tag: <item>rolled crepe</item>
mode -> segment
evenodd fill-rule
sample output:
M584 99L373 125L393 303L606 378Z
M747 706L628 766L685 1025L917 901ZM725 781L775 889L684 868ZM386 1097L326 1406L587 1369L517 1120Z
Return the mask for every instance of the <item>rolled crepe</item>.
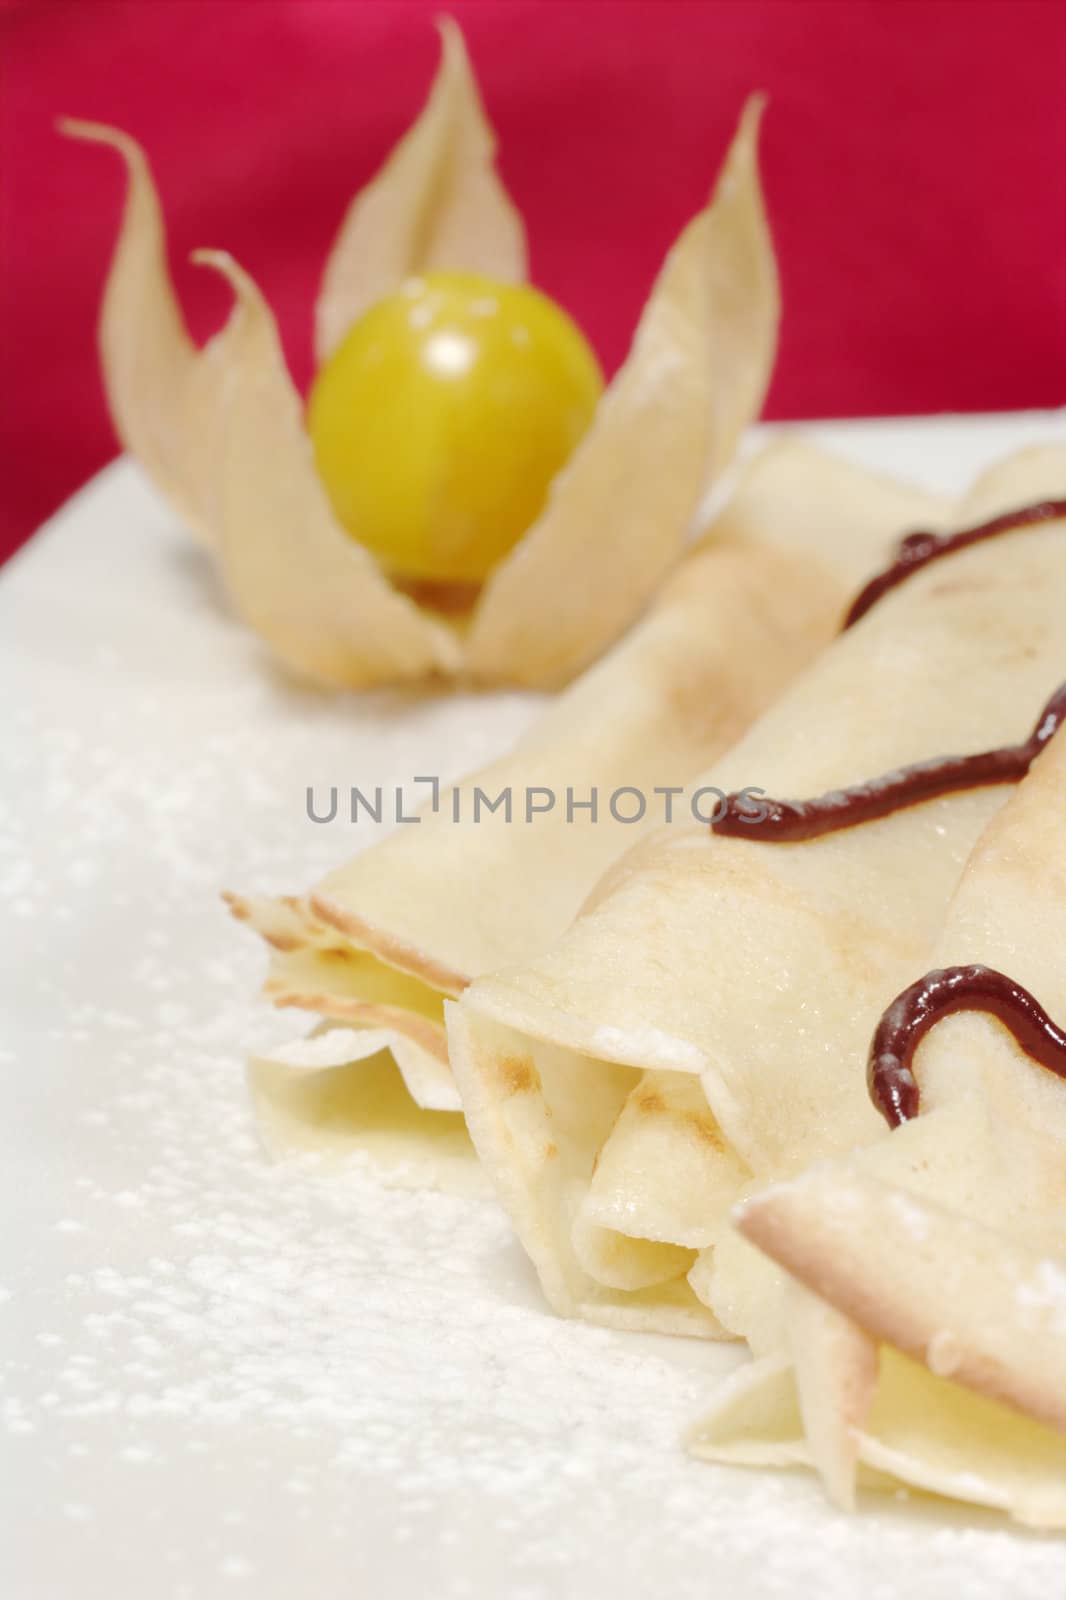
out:
M652 822L627 824L611 817L607 798L618 787L679 787L729 745L834 633L850 594L904 527L945 523L950 504L846 465L798 441L781 441L750 462L725 510L632 635L552 705L512 753L441 796L438 811L360 854L303 896L278 899L229 897L234 912L262 934L274 951L266 989L276 1004L307 1009L328 1025L312 1041L252 1066L253 1089L272 1149L341 1149L346 1128L353 1148L366 1148L373 1107L364 1101L392 1070L378 1055L386 1047L410 1095L395 1142L373 1141L380 1168L409 1181L442 1182L438 1141L454 1146L460 1100L448 1064L442 1004L483 972L528 958L560 937L603 871ZM517 799L511 822L500 809L471 822L476 789L493 799L509 788ZM556 794L554 810L524 823L521 798L528 786ZM594 786L600 792L597 820L585 808L567 813L566 792L585 802ZM457 791L462 822L451 821Z
M712 835L705 826L663 830L622 859L568 935L535 961L476 981L449 1011L450 1054L474 1142L557 1311L625 1325L704 1333L747 1333L744 1274L718 1274L715 1260L730 1206L747 1186L877 1138L882 1125L854 1071L880 1011L921 965L973 842L1007 792L999 787L951 795L809 843L777 846ZM835 642L704 779L725 792L756 785L780 797L816 795L936 755L989 749L1023 739L1066 668L1066 568L1061 521L969 547L912 575ZM1050 452L1010 464L999 478L1016 506L1023 477L1031 500L1062 481L1062 456ZM991 474L957 515L960 524L1004 507Z
M814 1464L837 1504L853 1504L857 1473L872 1469L894 1481L1009 1512L1024 1523L1066 1528L1066 1083L1030 1058L1002 1025L984 1013L968 1012L942 1019L920 1044L913 1060L921 1096L919 1116L856 1155L820 1166L749 1201L738 1218L743 1234L789 1273L780 1346L743 1371L692 1433L693 1448L709 1458ZM1066 779L1066 734L1059 732L982 836L969 860L928 967L982 964L1004 972L1031 992L1055 1019L1066 1019L1066 833L1061 822Z

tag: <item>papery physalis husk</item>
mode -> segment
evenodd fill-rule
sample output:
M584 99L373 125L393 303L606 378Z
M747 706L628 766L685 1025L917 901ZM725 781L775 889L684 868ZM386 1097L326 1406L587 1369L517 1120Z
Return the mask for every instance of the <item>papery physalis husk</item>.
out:
M194 533L212 543L216 526L214 495L222 421L222 375L215 341L198 351L188 333L174 293L166 258L166 238L159 201L143 149L124 132L95 123L66 119L59 126L71 138L108 145L120 154L127 168L128 186L124 216L105 288L98 333L103 378L112 420L122 445L139 463Z
M522 282L526 275L525 225L494 169L496 137L485 116L461 32L451 19L441 20L442 63L423 113L394 149L377 175L352 201L331 249L315 310L315 353L319 364L326 360L361 314L411 274L465 266L504 281Z
M223 252L197 252L195 259L220 271L234 291L237 303L225 330L226 436L215 481L217 549L224 581L237 611L295 669L322 680L356 686L453 673L459 665L459 646L454 634L390 585L370 553L336 527L324 488L315 471L309 440L303 427L300 400L289 376L272 314L252 280Z
M739 437L761 408L773 365L779 315L778 275L758 176L757 143L763 100L755 95L747 103L708 207L687 225L668 256L643 311L628 358L607 389L589 432L552 485L544 513L487 581L476 612L468 649L473 675L547 686L566 681L630 624L681 550L704 491L731 460Z
M113 144L128 164L129 198L105 298L101 343L107 396L122 440L185 517L206 532L217 549L235 608L298 673L347 687L447 675L548 686L563 683L628 627L679 554L705 487L730 459L739 433L758 411L772 364L778 316L776 273L755 164L759 101L747 106L711 204L688 226L668 258L641 319L631 355L607 391L590 431L551 488L546 510L487 582L473 612L449 627L393 589L374 561L336 522L317 478L269 312L246 274L219 251L201 257L226 275L237 297L231 325L199 353L186 333L167 272L159 205L143 153L127 136L99 127L68 123L67 132ZM439 266L520 279L525 268L521 226L492 166L493 141L457 29L445 27L443 64L423 114L348 213L327 266L317 318L320 350L331 348L352 316L410 275Z

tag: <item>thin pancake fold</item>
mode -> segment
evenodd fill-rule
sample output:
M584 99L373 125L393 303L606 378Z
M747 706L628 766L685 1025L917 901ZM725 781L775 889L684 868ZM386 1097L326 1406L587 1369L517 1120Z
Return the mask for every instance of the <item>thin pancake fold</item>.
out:
M1066 1083L1031 1059L999 1020L977 1011L946 1017L921 1041L913 1062L922 1098L920 1115L857 1154L825 1164L751 1198L737 1213L740 1231L802 1287L785 1296L784 1327L811 1457L836 1500L846 1504L855 1468L842 1441L859 1439L858 1457L917 1487L1006 1511L1038 1526L1066 1527ZM1066 792L1066 736L1059 732L978 840L946 915L929 967L982 964L1010 974L1058 1018L1066 1014L1066 976L1060 956L1066 936L1066 836L1061 826L1062 795ZM857 1387L856 1351L872 1345L880 1352L880 1375L853 1416L840 1398ZM817 1318L847 1321L853 1346L829 1350ZM832 1373L832 1383L811 1382L811 1370ZM796 1316L797 1295L814 1316Z
M345 1025L329 1033L334 1046L343 1038L348 1052L328 1062L316 1050L314 1064L320 1069L348 1064L383 1049L390 1050L415 1106L428 1111L456 1111L461 1107L448 1064L441 995L414 978L341 939L333 929L315 917L308 901L294 897L248 898L228 893L224 898L234 916L254 929L271 947L273 959L263 989L275 1006L314 1012L326 1022ZM302 1045L295 1044L275 1054L273 1059L281 1065L302 1066ZM355 1030L373 1034L375 1048L352 1048Z
M877 1382L874 1398L847 1449L857 1458L855 1477L834 1500L843 1509L851 1508L858 1490L918 1491L1004 1513L1022 1525L1054 1532L1066 1526L1062 1436L1009 1408L965 1391L884 1344L876 1350ZM785 1353L747 1363L720 1387L706 1413L685 1433L691 1453L713 1463L762 1468L811 1467L817 1466L805 1428L794 1364Z
M739 1188L749 1176L745 1167L727 1148L722 1132L708 1107L697 1077L682 1072L646 1071L630 1093L595 1160L592 1173L571 1230L576 1256L592 1277L611 1288L630 1289L654 1286L684 1275L694 1263L696 1252L714 1242ZM638 1192L634 1193L633 1172L645 1175Z
M561 936L602 874L636 836L649 831L664 789L673 787L680 812L686 781L729 745L832 635L852 589L882 559L899 530L917 522L944 522L949 503L863 472L796 440L785 438L752 459L705 541L668 582L650 613L618 647L550 706L513 752L441 794L437 811L358 854L300 898L230 898L231 908L266 939L274 952L268 988L276 1003L300 1006L323 1017L359 1024L360 1006L380 1003L381 969L403 978L418 1025L445 996L456 997L473 978L544 948ZM636 786L649 797L649 817L636 824L618 822L610 814L609 797L621 785ZM555 807L528 826L522 818L523 795L530 786L555 795ZM493 800L510 791L514 810L485 811L472 821L478 791ZM595 822L587 802L595 789L600 797ZM456 797L463 821L452 821Z
M858 828L791 846L770 846L691 827L664 830L636 847L559 942L533 961L480 978L448 1010L449 1046L471 1133L556 1308L567 1315L609 1285L620 1296L617 1252L596 1263L582 1228L582 1204L592 1205L593 1166L630 1173L624 1206L613 1196L613 1214L642 1219L632 1233L643 1244L693 1249L679 1184L669 1223L660 1204L679 1142L665 1130L653 1163L613 1156L612 1140L629 1140L633 1127L620 1115L600 1148L586 1151L553 1218L542 1214L554 1191L540 1184L536 1145L520 1153L494 1113L499 1059L551 1055L556 1086L567 1069L586 1083L599 1071L692 1075L699 1080L720 1144L718 1206L828 1156L876 1141L883 1126L851 1064L861 1058L879 1014L926 957L971 849L1009 792L1000 786L942 797ZM1066 568L1061 520L960 552L911 576L830 647L701 781L727 792L754 785L782 797L824 793L933 756L1016 743L1066 672ZM675 1276L641 1292L686 1291L721 1316L730 1306L761 1323L770 1342L775 1316L750 1250L730 1252L715 1272L714 1211L707 1210L708 1236L695 1263L677 1253ZM549 1122L554 1109L548 1094L540 1118Z
M573 1061L568 1052L536 1040L521 1040L507 1029L471 1028L463 1006L449 1005L449 1039L453 1063L462 1061L461 1089L466 1120L496 1192L533 1260L548 1300L557 1311L616 1327L706 1337L721 1336L716 1318L689 1292L683 1276L690 1252L678 1263L671 1245L647 1238L618 1263L609 1257L605 1280L588 1273L574 1246L573 1229L600 1152L632 1096L648 1089L637 1072L619 1064ZM606 1252L594 1250L595 1262Z
M461 1111L436 1100L434 1078L403 1036L381 1029L324 1024L307 1039L250 1059L246 1073L258 1130L268 1153L276 1159L301 1160L317 1168L364 1166L394 1187L434 1188L474 1195L488 1194L488 1183L474 1156ZM420 1093L435 1110L428 1130L420 1108Z

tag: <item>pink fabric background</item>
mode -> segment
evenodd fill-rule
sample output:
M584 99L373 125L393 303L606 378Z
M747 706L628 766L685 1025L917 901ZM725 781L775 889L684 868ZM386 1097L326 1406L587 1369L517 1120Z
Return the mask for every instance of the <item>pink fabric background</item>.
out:
M1066 400L1066 8L1057 0L632 0L453 0L501 138L501 168L530 225L534 278L581 319L609 366L616 364L663 250L706 193L746 91L763 86L773 96L765 131L764 170L782 268L786 308L782 350L768 410L776 418L1051 405ZM0 104L1 556L115 451L95 369L94 319L123 193L118 162L106 152L60 141L51 125L62 112L117 123L146 143L163 193L178 281L196 334L210 332L227 309L223 289L184 260L195 245L226 246L255 274L278 312L297 379L308 378L310 307L323 257L349 196L373 171L422 103L437 57L432 19L445 0L0 0Z

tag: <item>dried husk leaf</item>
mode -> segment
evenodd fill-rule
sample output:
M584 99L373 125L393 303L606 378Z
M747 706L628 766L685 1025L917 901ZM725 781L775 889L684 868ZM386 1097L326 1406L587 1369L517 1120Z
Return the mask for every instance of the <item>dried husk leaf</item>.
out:
M334 519L303 426L301 402L287 370L273 315L251 278L225 252L200 251L194 259L217 270L229 282L237 301L224 334L226 387L225 428L217 489L217 547L223 579L236 610L295 672L326 683L353 688L455 673L460 651L454 635L391 587L369 552L343 531Z
M221 252L199 256L229 279L239 301L230 325L201 351L188 336L168 272L161 210L144 153L129 136L97 124L69 122L64 132L115 147L128 167L128 198L101 313L101 354L109 402L119 437L190 526L218 549L226 585L239 614L268 641L289 668L318 681L347 688L456 675L461 657L457 633L420 610L385 579L371 556L337 527L318 481L270 313L247 275ZM492 168L493 143L457 27L443 23L443 63L427 109L374 182L354 204L329 267L319 323L346 322L410 272L444 264L520 280L525 257L522 225Z
M679 555L705 490L733 456L737 440L760 409L772 368L780 310L776 268L758 176L757 139L762 99L748 101L709 206L688 225L672 249L646 304L627 360L602 398L592 427L552 485L544 513L484 585L468 642L469 671L477 678L551 687L567 681L628 626Z
M731 455L739 432L757 409L769 373L777 318L776 281L755 166L756 102L746 112L712 204L675 246L643 318L631 357L613 384L592 432L553 489L549 509L487 585L473 621L447 627L393 589L368 553L341 533L317 479L269 312L248 276L220 251L200 254L232 283L239 305L225 331L199 352L187 334L169 277L159 204L142 151L128 136L96 125L70 124L68 132L115 146L128 164L129 198L104 302L100 331L106 382L118 433L185 519L219 549L224 579L239 613L295 672L345 688L470 672L480 679L538 684L563 683L629 625L678 554L702 488ZM411 272L445 264L519 279L525 269L521 225L492 168L493 142L457 29L445 23L443 64L426 110L349 214L328 270L318 318L321 347L330 349L357 313Z
M442 61L425 108L372 181L351 202L327 261L315 313L315 350L319 364L326 360L361 314L408 277L436 269L477 272L506 281L523 281L526 269L524 226L494 168L495 136L485 116L461 33L453 20L441 20Z
M134 457L191 530L208 543L214 539L214 498L224 376L218 345L213 340L201 350L191 341L176 299L168 267L165 230L159 200L144 151L128 134L102 124L66 119L60 123L61 132L75 139L106 145L119 153L127 170L127 192L123 218L105 286L98 333L103 379L112 420L123 447Z

